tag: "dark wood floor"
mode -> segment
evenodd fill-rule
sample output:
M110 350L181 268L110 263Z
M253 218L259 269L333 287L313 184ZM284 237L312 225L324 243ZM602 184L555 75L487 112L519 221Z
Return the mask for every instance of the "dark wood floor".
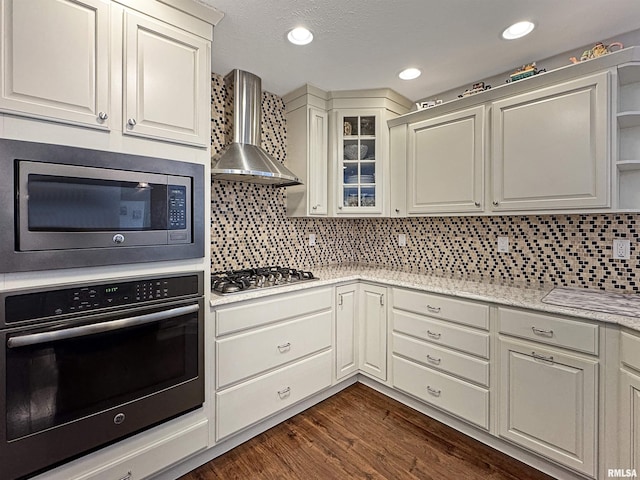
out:
M343 479L356 478L367 479L500 480L548 480L552 478L409 408L361 384L355 384L330 398L282 423L182 477L181 480L246 479Z

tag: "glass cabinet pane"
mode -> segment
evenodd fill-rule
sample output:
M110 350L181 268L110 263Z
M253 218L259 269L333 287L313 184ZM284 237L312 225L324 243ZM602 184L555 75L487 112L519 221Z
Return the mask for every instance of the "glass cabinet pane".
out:
M361 187L360 204L363 207L374 207L376 204L375 187Z
M347 137L350 136L358 136L358 128L359 126L358 117L344 117L343 130L343 136Z
M375 116L364 116L360 118L360 136L375 136Z
M376 146L377 142L376 133L376 115L354 115L341 117L343 129L342 136L342 207L352 208L372 208L377 206L376 191L377 186L376 179Z

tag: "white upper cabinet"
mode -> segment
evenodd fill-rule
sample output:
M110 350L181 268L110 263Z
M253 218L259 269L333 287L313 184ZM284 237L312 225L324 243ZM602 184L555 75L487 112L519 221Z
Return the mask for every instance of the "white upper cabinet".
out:
M104 129L109 129L109 1L102 0L2 0L0 13L1 17L2 33L0 37L1 77L0 111L15 114L56 120L62 122Z
M292 171L302 180L303 185L292 186L287 188L287 215L292 216L327 216L329 211L328 192L328 174L329 122L326 107L325 92L308 85L284 97L287 122L287 166Z
M474 95L446 102L435 107L416 111L389 120L391 168L390 216L401 217L415 215L479 215L640 211L640 84L640 47L631 47L614 53L490 89Z
M608 118L609 101L608 72L603 72L497 101L492 104L492 169L493 173L492 192L492 210L543 210L594 207L606 207L610 205L609 181Z
M483 200L484 138L484 105L472 108L411 124L408 131L408 147L406 181L407 203L407 215L442 212L480 212Z
M287 188L287 214L294 217L317 216L347 216L354 217L389 216L390 201L389 132L387 125L388 120L408 111L412 104L409 100L389 89L326 92L310 85L306 85L284 96L288 131L287 154L287 165L305 184Z
M206 147L210 144L210 65L211 41L213 25L195 16L203 12L196 7L190 14L156 1L122 0L0 0L1 31L0 38L1 83L0 112L86 127L176 143ZM125 142L130 147L134 142L113 135L110 143L118 148Z
M123 91L124 99L123 133L170 140L177 142L205 146L210 143L210 102L206 102L210 91L209 76L209 62L210 50L209 43L202 38L132 11L125 11L124 74L126 81Z

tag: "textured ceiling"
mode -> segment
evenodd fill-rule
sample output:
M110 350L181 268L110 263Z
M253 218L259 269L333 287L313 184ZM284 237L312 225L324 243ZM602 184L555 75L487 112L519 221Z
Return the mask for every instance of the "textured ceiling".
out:
M413 100L419 99L507 71L525 63L545 58L640 28L640 0L292 0L198 0L224 12L225 16L215 28L212 55L212 71L223 75L237 67L262 77L263 90L282 95L306 83L328 90L335 90L389 87ZM538 26L533 33L521 39L509 41L502 40L499 33L510 24L524 19L531 20ZM306 46L294 46L287 42L286 34L292 27L304 25L314 33L314 42ZM424 73L416 81L399 80L397 74L407 66L419 67Z

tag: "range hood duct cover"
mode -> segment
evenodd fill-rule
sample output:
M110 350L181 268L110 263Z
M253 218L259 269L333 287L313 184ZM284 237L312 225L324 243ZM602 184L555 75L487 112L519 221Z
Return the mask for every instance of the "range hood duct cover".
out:
M266 184L280 187L298 185L302 184L296 175L290 171L260 147L261 109L261 102L262 94L260 78L250 73L235 69L224 78L228 92L233 92L233 142L212 158L212 177L218 179L251 183Z

